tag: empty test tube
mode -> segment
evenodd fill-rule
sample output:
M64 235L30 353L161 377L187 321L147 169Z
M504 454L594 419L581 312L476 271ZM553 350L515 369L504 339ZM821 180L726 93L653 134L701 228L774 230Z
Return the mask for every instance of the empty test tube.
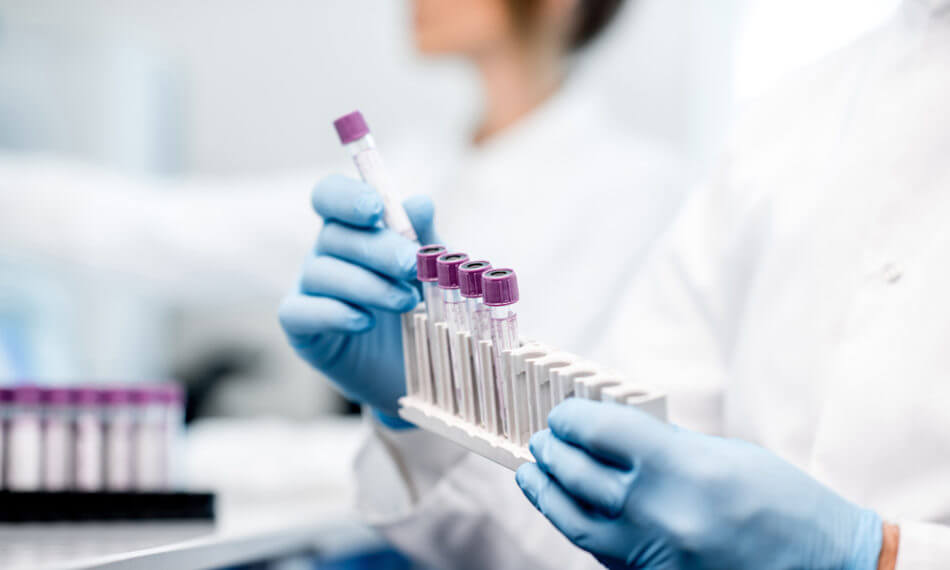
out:
M476 348L481 340L490 340L489 311L483 301L482 277L485 272L491 268L490 262L483 260L467 261L459 266L459 289L461 296L465 299L466 307L465 313L466 327L473 339ZM481 359L476 357L474 361L475 367L475 405L479 423L484 427L488 427L487 396L486 375L481 366Z
M483 274L482 280L484 304L489 307L489 326L492 343L494 348L495 366L497 377L495 388L497 400L502 421L503 434L510 437L511 432L508 420L509 401L507 384L507 374L503 366L503 353L507 350L513 350L519 346L519 341L516 305L519 300L519 293L516 273L510 269L491 269Z
M464 374L462 370L461 351L458 345L458 333L466 330L466 310L465 299L461 296L459 282L459 266L469 260L468 255L461 253L444 253L437 260L438 285L442 292L443 314L449 330L449 341L456 411L463 416L467 405L463 383Z
M358 110L334 120L334 126L341 142L349 152L363 180L376 189L383 201L384 207L383 218L386 226L412 241L419 241L402 203L401 198L391 183L365 119Z

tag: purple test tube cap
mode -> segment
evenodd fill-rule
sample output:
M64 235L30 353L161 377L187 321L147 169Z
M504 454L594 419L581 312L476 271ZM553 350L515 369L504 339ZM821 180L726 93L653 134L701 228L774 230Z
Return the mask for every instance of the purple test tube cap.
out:
M138 386L130 388L131 402L138 405L145 405L162 402L162 391L159 387L146 385L144 386Z
M91 386L81 386L73 389L73 394L74 402L78 405L97 405L101 403L103 390L99 388Z
M492 269L485 272L482 277L482 281L484 304L490 306L504 306L516 303L519 299L519 292L517 278L515 273L512 269L503 268L499 269Z
M459 252L454 252L450 253L445 253L436 259L438 283L440 288L449 289L455 289L459 288L459 266L468 261L469 258L467 254Z
M73 391L71 388L58 386L56 387L46 387L42 389L41 399L44 404L59 405L66 405L71 403L73 399Z
M354 111L335 120L333 124L342 144L348 144L357 140L370 133L367 123L359 111Z
M459 266L459 283L461 296L467 298L476 298L481 297L483 293L482 284L482 274L491 268L491 264L485 260L474 260L466 262Z
M32 385L22 385L14 387L13 402L21 405L26 404L30 405L40 403L42 392L40 387Z
M180 405L184 402L185 396L183 387L178 383L173 381L169 381L157 385L156 387L159 392L162 402L171 405Z
M0 404L8 403L13 401L15 390L11 387L0 387Z
M132 398L132 390L126 387L120 387L116 386L102 389L101 394L102 401L107 405L116 406L128 404Z
M446 251L446 247L439 245L428 245L420 248L417 253L417 278L423 282L434 282L438 281L437 259Z

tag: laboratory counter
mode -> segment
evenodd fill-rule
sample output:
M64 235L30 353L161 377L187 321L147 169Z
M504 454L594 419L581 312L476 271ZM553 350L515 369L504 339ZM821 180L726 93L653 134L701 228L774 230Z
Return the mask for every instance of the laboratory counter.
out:
M155 570L171 568L190 570L240 565L303 553L311 553L326 557L343 556L349 553L380 547L383 543L373 531L358 522L355 513L337 506L330 509L301 509L299 505L229 508L220 513L217 523L175 522L149 523L104 523L0 525L0 568L7 570L74 570L85 569L134 570Z

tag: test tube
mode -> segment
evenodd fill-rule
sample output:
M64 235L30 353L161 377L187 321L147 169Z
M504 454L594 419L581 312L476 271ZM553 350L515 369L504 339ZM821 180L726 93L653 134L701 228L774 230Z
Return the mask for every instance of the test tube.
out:
M419 249L417 253L417 278L422 283L423 299L425 303L431 340L434 325L445 320L443 314L443 304L440 290L438 286L438 277L437 260L447 249L442 245L428 245Z
M42 468L43 488L48 491L58 491L72 487L73 442L72 437L72 408L73 390L65 387L49 387L42 390L41 399L43 406L43 455Z
M466 303L466 328L473 338L476 348L480 340L490 340L489 325L489 311L483 302L482 277L485 272L491 268L491 264L484 260L475 260L466 262L459 266L459 290ZM482 368L480 358L474 358L475 368L476 413L480 425L487 427L488 418L487 411L487 387L485 383L486 376Z
M412 241L418 242L418 238L402 205L401 198L392 185L386 171L372 135L365 120L359 111L354 111L337 119L333 123L340 140L351 156L363 180L376 189L383 201L384 207L383 215L386 226Z
M460 252L445 253L437 258L437 264L438 285L442 292L443 314L449 330L449 344L453 377L453 384L455 411L460 415L464 415L467 403L464 391L462 365L460 358L460 350L458 344L458 333L466 330L466 310L465 299L461 296L459 281L459 266L470 259L468 255Z
M11 414L14 389L0 386L0 490L6 487L5 475L7 460L7 447L6 442L8 421Z
M76 488L83 491L93 491L101 489L103 485L103 431L101 401L101 391L91 387L82 387L74 390L75 415L74 438L75 459L74 468L74 480Z
M135 490L156 490L166 487L165 426L165 411L160 390L152 386L135 387L132 393L132 402L136 407L136 420L133 432L133 478Z
M508 418L508 409L509 405L507 381L507 372L503 366L503 353L507 350L513 350L519 346L519 340L516 305L519 300L519 293L516 274L512 269L490 269L484 273L482 281L484 304L489 307L489 322L490 336L494 349L495 367L497 374L496 395L502 420L502 429L505 436L510 437L511 433Z
M164 450L166 473L165 478L169 487L177 487L183 483L184 475L180 459L182 454L181 448L184 436L184 410L185 394L182 386L174 382L166 382L159 387L165 412L164 428L165 434Z
M17 490L40 490L42 478L41 467L42 456L41 413L40 402L41 392L39 388L34 386L19 386L13 389L10 413L7 426L7 443L6 484L7 488Z
M105 487L110 490L121 491L132 488L133 478L133 457L132 453L135 412L131 404L132 394L130 389L122 387L103 390L104 447L105 467Z

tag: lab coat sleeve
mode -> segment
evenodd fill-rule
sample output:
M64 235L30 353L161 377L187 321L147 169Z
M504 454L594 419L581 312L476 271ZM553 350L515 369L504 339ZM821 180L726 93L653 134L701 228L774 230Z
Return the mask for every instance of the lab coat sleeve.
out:
M360 514L399 549L414 559L436 568L552 568L592 569L601 567L591 555L573 546L528 503L515 482L513 472L467 451L441 437L419 430L393 431L367 418L370 434L355 461Z
M750 283L762 232L767 231L768 197L741 192L732 179L728 160L724 160L722 167L709 185L693 192L676 220L651 254L643 270L619 300L597 360L614 366L632 379L658 388L667 393L670 420L685 427L711 434L722 434L723 396L729 351L742 317L743 298Z
M899 543L896 570L934 570L946 568L950 559L950 526L911 521L900 521L900 539Z
M316 177L295 175L262 177L256 180L202 179L164 181L127 177L89 165L54 158L24 155L0 156L0 253L32 261L50 260L73 269L140 280L168 297L202 300L242 296L279 297L293 280L302 255L314 241L319 227L318 220L308 206L309 194Z

